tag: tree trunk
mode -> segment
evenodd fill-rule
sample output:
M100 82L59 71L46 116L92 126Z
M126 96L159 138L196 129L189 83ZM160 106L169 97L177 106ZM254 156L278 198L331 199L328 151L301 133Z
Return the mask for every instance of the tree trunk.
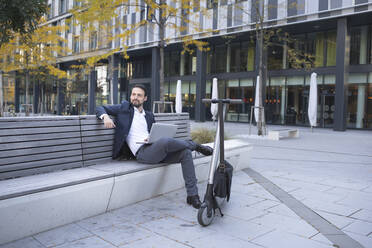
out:
M27 117L29 114L29 108L27 104L29 104L29 91L30 77L29 72L27 69L25 72L25 79L26 83L25 96L26 96L25 101L25 113Z
M259 101L259 115L257 124L258 136L263 135L263 108L262 110L263 104L262 88L263 86L263 71L264 67L263 62L264 50L263 46L264 46L263 38L264 34L263 26L264 16L264 6L262 6L260 17L260 23L259 28L260 26L259 41L260 52L259 63L259 97L258 95ZM261 7L260 5L258 9Z
M163 13L163 9L161 7L159 13L160 19L159 17L160 22L159 29L159 40L160 42L159 47L160 45L159 53L160 59L159 78L159 99L160 101L164 101L164 57L165 37L165 21L166 21L164 17L162 17ZM158 108L159 112L164 112L164 106L163 104L159 104ZM161 0L160 3L161 5L166 4L166 0Z
M4 72L0 71L0 116L1 118L4 114L3 103L4 102L3 95L3 73Z

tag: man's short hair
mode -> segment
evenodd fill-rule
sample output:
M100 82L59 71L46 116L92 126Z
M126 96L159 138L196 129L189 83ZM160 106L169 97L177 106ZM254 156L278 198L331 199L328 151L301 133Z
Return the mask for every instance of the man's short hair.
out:
M136 84L132 86L131 89L131 93L134 87L135 88L139 88L143 90L144 92L144 96L147 96L147 92L146 87L142 84Z

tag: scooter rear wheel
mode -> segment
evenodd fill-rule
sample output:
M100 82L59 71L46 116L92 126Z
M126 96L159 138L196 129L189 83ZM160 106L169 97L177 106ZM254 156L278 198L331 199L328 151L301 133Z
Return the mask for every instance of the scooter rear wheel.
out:
M212 207L211 212L209 218L207 212L207 206L202 206L198 211L198 218L197 218L200 225L205 226L206 226L210 225L215 215L215 211Z

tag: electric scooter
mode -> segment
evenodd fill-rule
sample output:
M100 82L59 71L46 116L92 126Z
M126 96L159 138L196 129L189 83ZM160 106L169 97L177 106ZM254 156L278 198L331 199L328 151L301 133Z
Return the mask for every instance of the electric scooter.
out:
M214 148L212 157L210 165L208 181L207 187L203 202L198 212L197 218L200 225L207 226L211 224L215 215L216 210L218 209L222 218L223 215L220 206L224 202L225 198L221 198L214 195L214 178L215 172L218 167L217 165L221 166L225 166L224 151L224 121L226 110L227 104L237 104L242 103L242 99L202 99L202 102L207 103L214 103L218 104L218 124L214 144Z

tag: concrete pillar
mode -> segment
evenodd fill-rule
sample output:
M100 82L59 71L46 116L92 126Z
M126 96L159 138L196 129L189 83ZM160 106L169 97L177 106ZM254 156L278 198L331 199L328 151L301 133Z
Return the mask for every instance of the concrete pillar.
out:
M88 114L90 115L94 115L96 111L96 106L95 101L96 99L95 94L97 83L97 73L94 69L90 71L88 82Z
M348 86L349 66L350 44L350 34L346 16L337 20L337 25L336 60L336 75L335 98L335 112L334 125L333 129L336 131L345 131L346 129L347 116L348 94Z
M280 112L281 120L281 124L285 124L285 111L286 95L286 88L284 84L281 89L281 108Z
M21 81L17 74L19 73L14 73L15 79L15 112L18 113L20 112L20 87Z
M356 128L363 128L363 122L365 106L365 92L366 86L364 85L359 85L358 88L357 105Z
M204 122L206 118L205 105L206 104L202 103L202 99L205 98L206 92L206 53L201 51L197 48L197 61L196 82L196 93L195 114L195 121L197 121Z
M119 63L120 56L119 54L115 54L113 55L112 55L110 60L111 66L111 71L112 75L110 84L111 90L110 88L111 99L111 103L114 104L118 104L118 83Z
M64 113L65 101L65 88L62 80L58 80L57 83L57 115L62 115L63 111Z
M180 76L184 76L185 74L185 54L181 54L180 61Z
M360 51L359 64L366 64L367 62L367 57L368 51L367 53L368 37L368 26L362 26L361 29L361 37L360 42L361 40L360 47Z
M226 64L226 72L228 73L230 72L231 64L231 44L227 44L227 49Z
M161 50L157 47L153 47L155 48L152 48L152 65L151 84L151 101L150 106L152 106L152 101L159 100L160 98L160 75L159 71L160 67L160 56L159 51Z

